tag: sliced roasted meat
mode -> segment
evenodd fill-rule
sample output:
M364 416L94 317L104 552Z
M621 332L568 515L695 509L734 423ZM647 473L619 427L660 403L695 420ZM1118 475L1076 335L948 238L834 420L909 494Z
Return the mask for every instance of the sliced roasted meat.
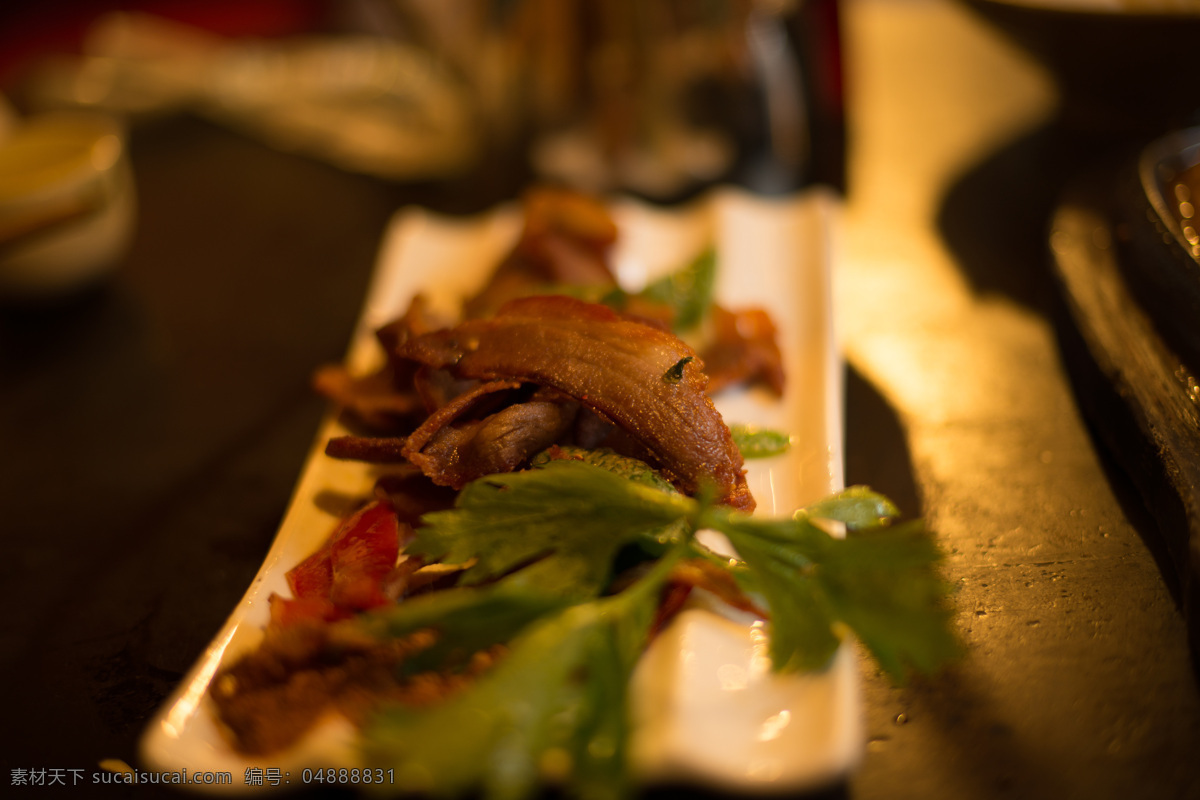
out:
M406 437L379 437L355 435L344 435L331 438L326 444L325 454L333 458L379 464L399 463L406 461L404 447L407 441Z
M426 410L421 397L414 391L398 392L390 368L360 377L353 375L342 365L327 365L318 369L313 377L313 386L316 391L333 402L357 422L374 431L398 431L411 428L414 420L420 417Z
M337 404L349 420L377 433L400 433L409 431L418 424L431 409L431 403L452 390L447 381L438 382L440 376L418 375L422 370L410 361L396 359L393 355L400 344L409 338L443 327L429 311L426 299L421 295L415 295L404 315L377 330L376 336L389 360L379 369L362 376L352 374L341 364L322 366L313 375L314 390Z
M419 526L422 516L428 513L452 508L458 493L450 488L436 485L415 467L411 466L389 471L377 479L375 489L376 496L386 498L395 510L401 521L414 528Z
M438 318L430 309L428 298L424 295L419 293L414 295L403 315L377 329L375 335L385 352L389 354L402 342L413 336L424 334L444 327L445 321Z
M715 304L710 310L714 338L704 350L703 356L710 382L708 392L713 394L735 385L762 383L777 396L782 396L785 380L782 356L777 343L777 332L771 317L763 309L753 308L732 311Z
M408 438L404 451L408 460L420 468L434 483L459 489L474 479L493 473L510 472L527 464L532 456L559 440L572 426L579 405L560 397L520 399L521 383L496 381L482 385L436 412ZM496 410L480 415L476 407L495 403L505 399Z
M524 227L516 244L492 274L487 285L464 305L468 317L486 317L510 299L545 291L551 286L615 287L616 282L609 263L609 251L617 238L617 228L607 208L597 199L564 189L540 188L529 193L524 199Z
M722 502L747 511L755 506L745 481L742 458L721 416L706 393L707 380L693 350L671 333L625 318L607 307L562 296L536 296L508 302L492 319L467 321L458 326L411 338L397 349L398 355L437 369L444 369L461 378L520 381L553 387L626 430L652 454L657 467L684 492L693 493L705 479L714 483Z

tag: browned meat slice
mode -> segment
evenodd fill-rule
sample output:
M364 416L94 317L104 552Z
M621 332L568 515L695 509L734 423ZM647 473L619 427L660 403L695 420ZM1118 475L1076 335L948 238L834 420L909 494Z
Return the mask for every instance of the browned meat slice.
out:
M370 430L383 431L402 430L412 425L404 423L426 412L421 396L414 392L398 392L390 370L379 371L360 377L354 376L341 365L326 365L317 370L313 377L313 386L316 391L333 402L357 422L367 426Z
M428 312L426 299L420 294L413 298L405 314L377 331L376 336L389 360L382 368L363 376L352 375L343 365L327 365L318 369L313 377L313 385L316 391L338 405L350 420L378 433L396 433L411 430L431 410L429 404L434 392L427 387L434 379L422 375L424 381L417 381L419 368L411 362L394 358L396 347L411 337L438 329L442 325Z
M657 465L681 490L692 494L705 479L713 482L723 503L750 511L754 506L743 471L743 460L721 416L706 393L707 381L694 351L673 334L621 316L607 307L562 296L536 296L509 302L490 320L470 320L458 326L411 338L397 349L398 355L464 378L529 382L555 388L626 430L652 454Z
M387 498L397 513L400 519L415 528L420 524L421 517L425 514L453 507L457 494L455 490L434 484L413 465L381 475L376 484L376 495Z
M609 251L617 238L616 225L605 206L596 199L564 189L540 188L524 197L524 228L514 248L497 267L486 286L465 304L466 316L478 318L489 315L506 302L515 298L545 291L548 286L606 287L617 285L609 264Z
M783 394L785 379L782 358L777 342L776 329L770 317L764 310L755 308L731 311L719 306L712 306L711 314L714 339L704 350L703 356L710 382L708 391L713 394L734 385L762 382L778 397Z
M578 409L577 404L560 401L565 398L522 400L517 396L522 384L505 381L495 381L484 384L434 413L408 438L404 452L409 461L420 468L434 483L459 489L470 481L488 474L513 471L525 465L533 455L558 441L571 427ZM493 405L502 398L507 404L490 413L480 414L479 407Z
M353 435L345 435L331 438L326 444L325 454L333 458L379 464L398 463L405 461L404 449L406 437L377 437Z

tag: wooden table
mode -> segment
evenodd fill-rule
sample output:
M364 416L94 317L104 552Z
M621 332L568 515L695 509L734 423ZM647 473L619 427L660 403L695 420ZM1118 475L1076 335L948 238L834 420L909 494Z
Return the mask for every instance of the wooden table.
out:
M1053 124L1058 99L1048 75L967 8L947 2L851 0L843 6L850 152L835 301L847 358L847 482L870 484L929 521L949 555L946 564L969 654L959 667L935 679L895 688L864 663L865 746L862 766L828 796L859 798L1200 798L1200 695L1179 609L1163 573L1154 525L1118 460L1102 448L1080 412L1058 348L1044 228L1060 185L1086 154L1063 149ZM3 628L5 769L94 770L102 758L134 762L143 722L191 665L252 579L274 533L324 408L307 384L313 366L342 357L385 225L398 206L416 201L447 210L470 210L507 196L503 186L466 196L459 187L397 186L282 153L193 117L172 117L136 127L131 146L141 210L136 241L112 282L56 307L0 311L0 578L9 611Z

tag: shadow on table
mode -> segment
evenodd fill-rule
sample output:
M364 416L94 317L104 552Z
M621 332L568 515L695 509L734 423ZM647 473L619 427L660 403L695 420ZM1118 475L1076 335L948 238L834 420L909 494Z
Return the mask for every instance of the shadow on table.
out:
M1109 488L1125 516L1150 553L1177 607L1183 608L1180 581L1165 540L1162 524L1178 524L1178 520L1161 519L1161 505L1145 499L1152 442L1138 440L1142 435L1116 389L1100 371L1073 322L1052 272L1049 232L1052 216L1067 194L1083 178L1111 174L1115 165L1132 164L1138 153L1154 135L1144 131L1121 133L1098 131L1085 134L1054 120L1012 141L966 171L945 193L937 218L938 229L971 286L979 294L999 295L1047 318L1055 327L1059 354ZM1109 185L1088 186L1096 203L1106 203L1099 193L1108 192Z
M1052 755L1029 744L1011 720L1010 711L997 703L997 687L972 664L967 661L927 678L916 678L902 690L908 697L906 704L912 719L926 721L919 745L930 762L948 765L946 775L954 775L961 796L975 798L1000 797L1031 797L1056 798L1069 796L1068 786L1062 775L1062 764Z
M1004 714L991 702L994 692L978 683L979 675L964 666L951 668L930 679L915 679L901 690L914 717L922 717L930 722L923 740L923 747L936 748L947 762L961 764L966 775L978 785L979 795L1004 794L1034 777L1045 786L1054 786L1054 765L1022 746L1011 727L1002 722ZM906 432L895 410L867 379L850 365L846 377L846 483L868 485L890 497L908 517L921 517L925 512L914 474ZM835 788L836 793L817 797L846 798L854 795L853 786Z
M905 431L895 411L877 390L852 364L847 364L845 379L845 481L847 486L866 485L890 498L907 518L923 516L922 504L913 474L910 452Z
M977 294L1000 294L1029 309L1044 310L1050 289L1046 255L1046 232L1048 220L1061 186L1074 167L1074 159L1061 157L1061 135L1053 124L1033 130L974 165L950 187L943 198L936 221L940 234Z

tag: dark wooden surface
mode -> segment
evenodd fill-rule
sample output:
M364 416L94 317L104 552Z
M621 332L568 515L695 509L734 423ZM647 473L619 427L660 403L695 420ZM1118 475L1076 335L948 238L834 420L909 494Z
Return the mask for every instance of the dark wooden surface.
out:
M1193 371L1168 343L1155 319L1138 300L1122 265L1137 270L1140 251L1131 246L1129 229L1148 222L1125 215L1117 193L1127 185L1127 171L1116 167L1083 177L1067 189L1050 222L1054 272L1062 298L1061 333L1068 366L1080 392L1081 406L1089 417L1105 423L1097 428L1100 439L1129 465L1129 475L1159 525L1162 567L1188 624L1193 659L1200 663L1200 500L1200 391Z
M93 765L102 758L134 759L134 742L147 715L182 675L244 591L267 549L324 408L307 383L315 362L340 359L362 298L381 232L398 199L389 189L317 164L283 156L206 124L180 117L136 131L131 144L140 204L139 230L132 250L112 281L54 306L6 308L0 318L0 437L4 450L0 505L4 510L4 593L14 611L5 619L5 716L21 725L8 728L5 768L31 766Z
M1055 330L1046 233L1061 186L1087 154L1063 140L1051 117L997 135L995 126L1026 99L1013 85L1041 99L1041 77L977 20L948 3L852 3L847 23L851 124L848 203L839 302L847 351L846 479L871 484L930 521L945 548L968 657L946 675L896 688L863 664L864 759L832 796L859 798L1200 798L1200 696L1157 522L1129 478L1130 464L1098 434L1106 420L1083 414ZM0 583L7 611L2 627L4 736L0 759L5 796L43 796L50 791L8 786L12 769L96 769L102 758L136 763L136 742L149 715L192 664L244 591L268 547L325 407L307 388L312 367L343 355L388 218L408 201L453 211L481 207L505 194L502 187L396 186L277 152L209 123L178 116L136 127L131 148L141 208L134 248L108 284L53 307L0 309ZM148 798L172 793L139 786L107 794Z

